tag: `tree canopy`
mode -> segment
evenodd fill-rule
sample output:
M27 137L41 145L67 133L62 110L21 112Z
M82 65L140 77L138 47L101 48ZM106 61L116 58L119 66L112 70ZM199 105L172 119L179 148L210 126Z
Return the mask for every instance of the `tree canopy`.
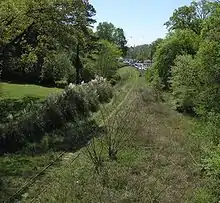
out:
M84 66L88 67L88 62L93 63L96 58L94 55L98 54L99 48L99 39L103 40L107 40L111 43L113 43L126 54L126 40L123 29L117 28L111 23L101 23L97 28L97 33L93 32L92 28L95 22L94 16L96 15L95 9L88 1L76 0L41 0L37 1L31 0L3 0L0 4L0 21L1 25L0 36L0 64L1 76L3 80L7 80L19 82L38 83L49 85L55 85L56 81L63 80L79 83L84 79ZM93 76L95 71L90 68L91 74L86 74L86 81L88 75Z
M101 40L106 40L117 45L121 50L124 56L125 54L126 56L127 49L127 45L126 47L127 41L124 32L125 31L121 28L116 28L112 23L104 22L103 23L99 23L97 27L97 34Z

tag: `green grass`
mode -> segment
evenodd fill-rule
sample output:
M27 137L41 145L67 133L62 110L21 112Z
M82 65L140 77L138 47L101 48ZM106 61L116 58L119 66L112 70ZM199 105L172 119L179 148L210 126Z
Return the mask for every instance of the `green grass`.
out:
M30 187L27 193L28 198L23 198L23 202L124 202L186 202L191 200L194 193L201 184L198 170L199 166L195 165L188 153L187 142L187 129L190 128L187 119L173 111L166 105L159 102L153 101L149 93L151 91L139 92L138 88L146 88L144 78L137 79L133 74L133 83L134 87L129 96L124 102L124 97L131 87L132 82L128 82L120 86L124 90L122 96L118 93L111 104L114 108L108 106L106 110L112 112L123 100L123 105L119 108L125 110L125 106L128 106L128 111L136 113L138 115L137 119L130 120L126 117L125 122L132 122L132 126L126 126L132 129L132 137L124 143L122 148L118 155L118 161L111 161L106 152L102 154L104 165L99 174L95 173L95 168L90 158L86 157L85 149L81 149L77 154L73 154L67 157L63 164L49 172L41 181ZM95 140L96 146L96 151L100 150L101 138ZM136 103L131 103L136 96L137 98ZM110 119L114 121L116 117L113 115ZM78 153L81 155L76 159ZM121 71L128 71L128 68ZM122 125L123 121L118 124Z
M50 161L54 159L56 153L50 153L46 154L39 155L33 156L21 155L7 155L0 157L0 200L6 200L12 195L20 188L33 176L39 172L43 167L50 163ZM61 89L53 88L47 88L39 86L33 85L20 85L4 83L1 83L2 92L3 92L1 101L3 105L5 113L1 112L6 118L9 113L14 115L25 107L25 105L28 101L33 100L34 102L38 102L44 99L49 94L62 91ZM123 68L119 71L123 79L119 85L118 83L117 90L127 85L127 80L133 77L133 72L130 76L130 70L134 70L129 68ZM123 92L125 93L121 95L120 99L123 99L123 95L125 95L126 91ZM7 118L5 121L2 116L1 120L7 123ZM30 99L24 98L28 96ZM118 99L113 102L119 101ZM46 172L48 173L48 169Z
M124 203L139 202L194 202L208 202L212 198L208 192L202 190L203 183L197 158L194 153L193 148L189 147L188 131L193 127L187 118L171 109L168 105L157 101L155 97L151 95L152 91L147 90L145 79L144 77L140 78L134 69L126 68L120 69L120 74L124 75L129 75L129 81L126 79L116 86L115 95L111 103L106 105L105 112L105 117L112 114L109 120L115 121L115 110L119 106L122 111L128 111L139 116L131 121L128 116L118 125L122 125L125 122L133 122L125 128L131 129L131 136L127 141L123 142L123 146L118 154L117 162L110 160L106 151L102 154L104 164L99 173L95 173L95 167L84 148L74 154L68 153L58 166L52 168L40 179L27 190L21 202L65 202L69 203L74 202L120 202ZM103 137L95 139L96 150L99 151L102 145ZM196 193L199 195L196 199L193 197ZM94 117L99 121L100 115ZM130 90L129 96L125 97ZM111 124L111 121L104 124ZM195 156L195 160L191 157Z
M49 88L36 85L22 84L16 84L4 83L0 83L1 87L1 93L0 98L9 99L21 99L28 96L31 97L36 97L42 99L43 99L50 94L51 94L63 91L61 90L63 89L53 88Z
M24 155L7 155L0 157L0 202L8 200L12 195L26 183L26 181L29 181L31 177L32 177L38 173L47 165L56 157L56 153L46 153L48 154L32 156Z
M112 115L111 114L115 111L117 106L126 99L127 96L129 96L130 91L136 83L138 76L138 71L131 67L124 67L120 69L119 68L118 72L121 78L121 80L114 88L114 96L111 102L101 107L101 110L94 115L97 122L100 122L105 116L105 118Z
M48 154L32 156L20 155L8 155L0 156L0 201L5 201L27 181L31 177L36 174L45 166L52 160L56 153L48 153ZM58 93L62 91L62 89L54 88L48 88L40 86L34 85L24 84L20 84L0 83L0 123L4 124L8 122L7 115L12 114L14 118L19 117L21 111L31 102L35 103L43 101L47 96L54 93Z

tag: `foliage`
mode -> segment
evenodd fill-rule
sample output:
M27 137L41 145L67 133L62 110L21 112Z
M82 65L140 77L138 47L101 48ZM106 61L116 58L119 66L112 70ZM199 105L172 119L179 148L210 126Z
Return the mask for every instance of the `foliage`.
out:
M193 31L197 34L200 34L202 27L203 20L210 14L211 10L210 4L208 0L202 0L198 2L194 1L193 1L190 6L183 6L175 10L173 14L170 18L168 22L165 23L165 24L170 31L173 30L181 29L181 30L185 29L189 29Z
M127 41L124 32L122 28L116 28L112 23L104 22L103 23L99 23L97 27L97 35L98 35L100 39L105 40L109 41L108 42L116 44L118 47L122 52L124 56L125 56L127 52L127 46L126 48Z
M170 90L173 96L173 100L177 109L183 112L192 113L197 116L196 125L194 131L192 140L196 141L193 150L198 150L198 158L200 158L200 165L204 176L206 180L205 186L199 189L192 202L219 202L219 175L220 171L219 158L219 147L220 139L219 135L220 123L220 93L220 41L219 34L220 6L219 1L210 1L202 0L198 2L193 1L190 6L184 6L174 11L173 15L166 24L170 32L166 38L159 47L156 52L154 65L155 73L155 78L159 77L168 88L171 83Z
M51 80L51 74L56 77L52 79L55 80L62 75L59 68L59 73L54 73L54 69L50 75L51 68L59 66L66 63L65 57L62 62L60 61L59 54L68 51L76 50L76 44L79 42L83 50L84 54L90 52L84 48L92 41L90 36L89 27L95 22L92 18L95 14L95 10L90 4L80 0L68 1L70 0L51 0L29 1L25 0L17 1L11 0L1 1L0 12L1 29L0 46L0 59L2 66L2 78L6 80L20 80L35 83L39 82L43 74L45 79ZM54 55L58 55L58 61L53 61L53 64L48 65L48 60L52 59ZM63 71L67 72L70 65L63 67ZM45 67L42 69L45 64Z
M163 39L159 38L157 39L150 44L151 50L151 58L152 60L154 56L161 43L163 42Z
M6 123L10 121L19 117L22 112L22 110L28 106L28 105L33 104L39 102L39 98L35 97L30 97L28 96L21 99L14 99L10 98L6 99L1 99L0 102L0 123Z
M70 60L67 55L68 54L62 53L54 53L56 54L52 54L48 55L43 64L41 73L42 83L51 84L55 84L55 81L59 81L63 80L67 78L71 75L71 73L75 71L75 70Z
M194 110L195 104L196 99L198 99L198 92L196 79L198 76L193 59L191 55L184 55L182 56L178 56L175 60L175 64L172 68L171 86L173 95L175 100L175 104L176 108L180 111L185 111L191 114Z
M129 58L135 59L139 61L150 60L152 60L155 53L160 44L163 40L164 39L158 38L150 44L139 45L137 46L131 47L128 49L127 56Z
M194 59L190 56L183 56L177 57L175 65L172 69L172 88L174 96L177 100L178 105L186 111L190 110L190 111L194 110L197 114L201 115L205 115L211 111L218 113L220 112L219 105L220 107L219 88L220 90L219 81L220 64L219 59L219 43L215 41L204 41L201 45Z
M195 55L197 50L198 50L199 36L193 32L189 30L179 30L174 33L169 34L167 37L161 44L157 50L155 54L154 63L152 67L158 71L158 74L166 88L168 88L170 84L169 83L169 79L171 75L171 68L174 64L175 58L179 55L184 54L188 54Z
M1 132L0 142L1 146L1 153L10 152L14 152L22 149L24 146L41 143L41 141L45 134L49 134L53 137L53 132L62 128L70 122L77 124L81 121L88 119L91 111L96 111L99 103L108 101L112 94L109 86L106 82L101 79L97 79L81 86L77 86L71 85L67 88L60 94L54 95L48 97L43 104L39 104L36 106L31 106L28 108L24 109L22 114L19 118L12 121L2 126L0 130Z
M151 49L150 45L146 44L147 45L141 45L133 47L130 47L127 54L127 57L130 58L143 61L143 60L150 59L151 57Z
M115 75L118 68L118 62L117 58L121 56L121 52L117 47L116 45L105 40L102 40L100 43L100 51L98 56L97 57L95 65L97 70L97 73L102 76L108 79L110 79Z

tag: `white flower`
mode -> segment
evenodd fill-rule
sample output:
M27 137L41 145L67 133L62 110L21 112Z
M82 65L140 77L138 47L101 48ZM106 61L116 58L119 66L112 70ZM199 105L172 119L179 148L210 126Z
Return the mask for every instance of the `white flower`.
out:
M70 83L68 87L72 89L76 86L74 85L76 84Z
M82 81L81 84L84 84L84 81Z
M97 79L93 79L92 81L91 79L91 84L97 83L98 82Z
M7 120L8 119L12 120L13 119L13 115L11 114L10 114L7 116Z

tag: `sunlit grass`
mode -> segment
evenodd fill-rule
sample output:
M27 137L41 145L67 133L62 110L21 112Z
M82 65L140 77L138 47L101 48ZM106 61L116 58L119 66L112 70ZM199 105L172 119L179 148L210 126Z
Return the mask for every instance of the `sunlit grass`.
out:
M9 99L7 98L14 99L21 99L21 98L29 96L30 97L36 97L42 99L43 99L50 94L51 94L63 91L61 90L63 89L55 88L49 88L36 85L24 84L16 84L4 83L0 83L1 87L1 93L0 98L2 98Z

